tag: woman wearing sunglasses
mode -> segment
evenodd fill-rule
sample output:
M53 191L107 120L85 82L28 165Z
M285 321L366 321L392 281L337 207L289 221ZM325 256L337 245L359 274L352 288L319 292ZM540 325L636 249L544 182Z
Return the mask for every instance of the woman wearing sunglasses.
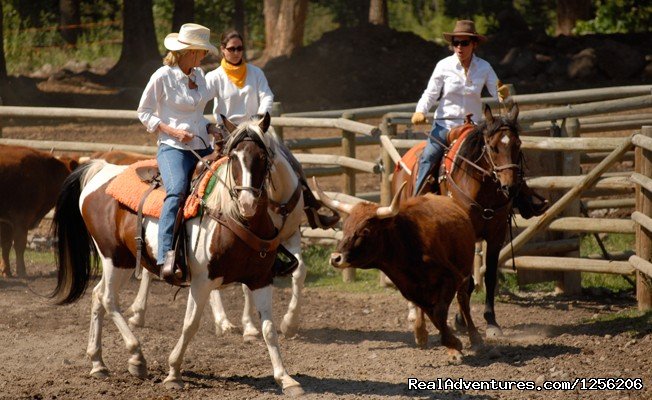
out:
M453 54L441 60L437 64L425 90L417 104L416 110L411 119L413 125L425 123L428 111L441 95L439 104L434 114L434 122L425 148L420 156L417 180L414 195L419 193L429 171L439 165L443 156L447 133L454 127L463 123L467 114L473 114L471 118L476 124L483 116L481 97L482 88L486 86L491 96L502 101L510 95L508 87L501 84L490 64L474 54L478 45L487 40L485 36L478 34L473 21L467 20L457 20L453 32L442 34L449 43ZM526 218L542 214L547 207L547 203L534 203L531 191L525 184L521 192L527 196L519 202L528 205L519 211Z
M231 30L222 34L220 47L223 58L220 67L206 75L207 84L215 98L213 112L217 122L218 126L222 125L221 115L225 116L232 122L238 124L256 117L261 117L266 113L271 111L274 96L262 70L244 60L244 43L243 38L237 30ZM339 214L327 215L317 213L322 204L314 197L308 185L301 165L285 146L281 145L284 154L296 172L302 185L305 210L309 224L314 228L329 228L336 224L339 219Z

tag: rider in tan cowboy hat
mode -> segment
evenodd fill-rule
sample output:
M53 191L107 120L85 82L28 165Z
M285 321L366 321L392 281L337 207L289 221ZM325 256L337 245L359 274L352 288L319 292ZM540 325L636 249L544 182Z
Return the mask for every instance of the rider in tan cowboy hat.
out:
M477 33L474 22L470 20L457 20L453 32L448 33L446 32L443 33L444 38L450 43L452 42L454 36L462 36L478 38L477 39L478 42L484 42L488 39L486 37Z

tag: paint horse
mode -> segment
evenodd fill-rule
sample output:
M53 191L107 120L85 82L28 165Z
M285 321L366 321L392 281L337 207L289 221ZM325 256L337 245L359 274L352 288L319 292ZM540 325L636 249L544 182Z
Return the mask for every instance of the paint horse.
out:
M186 348L198 329L202 312L212 290L233 282L241 282L251 288L254 303L260 314L263 335L272 361L274 378L286 394L295 395L303 393L300 384L288 375L281 358L276 330L272 318L272 295L273 265L279 238L268 212L267 185L275 143L266 132L271 119L266 115L259 123L247 122L234 129L226 146L227 164L217 172L217 182L213 191L206 199L203 218L195 217L185 222L189 240L188 266L192 277L182 333L169 358L169 374L163 383L170 388L183 388L181 366ZM62 304L71 303L83 295L91 276L93 249L102 262L102 276L92 293L91 325L87 351L92 363L91 376L101 378L109 374L102 357L101 338L103 317L108 313L120 332L131 355L128 364L129 373L143 379L147 374L146 362L139 342L121 313L117 301L119 291L133 273L136 250L136 214L123 206L105 192L108 183L125 168L97 160L74 172L66 181L56 204L54 223L58 239L58 282L53 295ZM155 260L157 249L157 220L149 217L144 220L145 242L142 266L154 274L159 273Z
M266 186L269 203L268 210L275 226L279 231L279 236L283 246L291 252L298 261L298 266L292 274L292 297L280 326L282 333L287 337L292 337L297 333L299 326L302 301L302 292L307 271L301 255L301 240L300 227L304 212L304 203L301 186L296 173L281 151L274 151L270 153L271 171L269 178L269 185ZM144 326L144 319L151 276L144 271L139 292L130 309L133 314L128 321L132 327ZM210 296L210 303L213 313L217 336L237 330L235 326L228 318L223 306L220 291L215 289ZM254 324L254 318L253 295L247 285L242 285L245 299L242 317L243 335L245 341L252 341L259 335L259 331ZM268 140L274 142L274 148L278 147L278 138L274 135L268 135Z
M484 316L487 323L486 336L501 336L502 332L496 320L494 308L494 299L497 280L498 257L505 239L508 222L512 208L512 202L522 183L522 154L520 148L519 128L517 124L518 107L515 103L506 117L494 117L489 106L485 105L484 111L485 121L474 127L461 144L455 157L440 179L441 194L449 196L459 201L471 219L477 240L487 241L486 268L484 279L486 294ZM412 176L402 169L395 173L392 180L392 188L395 193L405 181L414 184L417 165L413 165ZM405 190L404 197L412 196L412 190ZM472 281L468 292L473 290L474 286ZM457 321L462 322L458 314ZM447 155L442 162L446 162Z

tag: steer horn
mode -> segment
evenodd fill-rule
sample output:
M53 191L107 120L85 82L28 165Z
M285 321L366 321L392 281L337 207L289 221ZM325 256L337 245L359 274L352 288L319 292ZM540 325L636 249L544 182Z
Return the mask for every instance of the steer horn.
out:
M379 207L376 211L376 216L380 219L390 218L395 216L399 213L400 198L401 194L407 183L408 182L403 182L403 183L395 195L391 202L390 206Z
M313 182L316 188L317 193L321 202L327 207L335 211L342 212L348 214L350 214L354 206L350 204L341 202L337 200L332 199L325 194L316 181L315 177L313 177Z

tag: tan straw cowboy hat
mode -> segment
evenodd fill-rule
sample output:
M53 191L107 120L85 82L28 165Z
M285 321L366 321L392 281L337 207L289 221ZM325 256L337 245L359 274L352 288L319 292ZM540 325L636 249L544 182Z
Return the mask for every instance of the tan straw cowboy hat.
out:
M457 20L453 32L444 32L443 35L448 42L452 41L453 36L462 36L477 37L478 41L483 42L487 40L486 37L477 33L474 22L470 20Z
M210 43L210 30L202 25L192 23L188 23L181 26L179 33L171 33L167 35L164 41L165 48L172 51L176 51L188 49L205 50L217 54L218 52L217 48Z

